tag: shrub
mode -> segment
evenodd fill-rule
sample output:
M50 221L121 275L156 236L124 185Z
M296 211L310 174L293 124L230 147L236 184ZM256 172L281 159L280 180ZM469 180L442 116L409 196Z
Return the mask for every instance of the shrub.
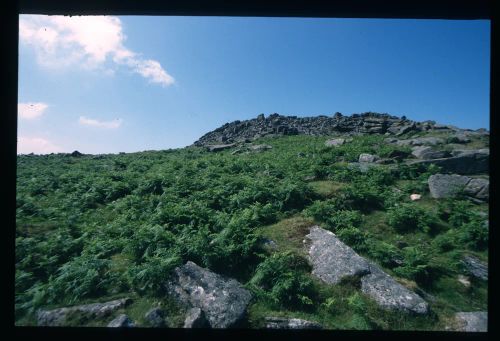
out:
M392 268L396 266L402 262L402 256L400 250L395 246L385 242L381 241L382 242L376 241L372 241L367 248L369 256L374 259L378 261L381 265Z
M431 280L430 276L431 274L429 265L430 255L426 252L422 250L417 247L405 247L403 250L404 261L404 265L396 268L393 271L399 276L413 280L419 284L427 284Z
M334 212L330 217L323 218L327 222L328 228L335 232L339 229L350 227L358 227L362 221L362 217L360 213L356 211L348 210L342 210Z
M305 271L310 271L310 267L305 259L290 252L283 252L281 253L276 253L259 264L254 275L250 281L250 284L264 290L266 296L272 300L276 305L291 308L306 308L311 307L317 295L312 281Z
M361 252L367 249L368 234L359 230L359 229L355 227L350 226L341 229L337 231L337 236L345 243L357 251Z
M314 201L308 208L304 210L304 214L308 217L310 217L317 221L321 221L324 222L329 217L333 215L338 210L343 208L342 204L341 204L340 200L334 198L323 201Z
M353 185L346 187L342 192L342 198L345 202L347 207L354 210L360 210L366 212L376 209L381 208L383 203L383 198L377 187L373 185L368 182L358 182Z
M458 246L459 239L459 235L455 229L450 229L444 233L437 236L433 239L432 244L432 245L437 251L444 252L450 251L457 248Z
M399 232L407 232L412 231L419 229L425 232L429 232L433 219L431 215L427 211L412 204L408 203L404 203L395 207L389 208L387 214L387 224Z
M460 232L460 241L470 248L476 250L481 250L485 249L488 245L488 230L480 220L474 220L470 222L462 225L459 230Z

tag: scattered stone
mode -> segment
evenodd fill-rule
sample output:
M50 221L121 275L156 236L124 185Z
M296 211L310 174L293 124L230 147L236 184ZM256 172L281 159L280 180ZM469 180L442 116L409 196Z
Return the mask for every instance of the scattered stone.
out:
M163 310L159 308L154 308L150 310L145 314L145 318L152 327L165 327L164 314Z
M431 197L436 198L444 198L451 197L455 196L463 190L470 180L469 177L455 174L451 175L445 174L434 174L429 177L428 182Z
M412 201L416 201L421 199L421 195L419 194L412 194L411 193L410 198Z
M215 145L209 145L207 146L207 150L211 152L216 152L231 148L236 145L233 143L229 144Z
M293 318L268 317L267 317L265 318L266 324L265 328L274 329L322 329L322 326L318 323L301 319Z
M371 163L376 161L380 159L379 156L365 153L361 153L363 154L360 154L358 162L366 162Z
M475 312L459 312L455 314L455 319L457 323L457 331L474 332L487 332L488 328L488 316L487 312L483 311L479 311Z
M371 271L368 262L336 237L334 233L321 228L318 226L312 226L309 233L305 238L306 247L309 243L308 255L313 267L312 274L329 284L336 284L346 277L358 276L359 277L367 274Z
M207 320L206 321L205 315L201 309L196 307L188 310L188 312L186 316L184 324L184 328L206 328L210 327L210 326Z
M114 311L127 305L132 301L130 298L125 298L102 303L97 303L68 307L59 308L47 311L41 310L37 312L37 324L40 326L62 326L65 324L67 317L77 315L83 318L90 319L95 319L104 317L109 315Z
M125 314L121 314L118 316L110 322L109 323L107 326L108 327L135 327L135 323L126 315Z
M345 143L345 139L341 138L335 138L337 139L332 139L328 140L325 142L325 146L330 147L334 147L342 145Z
M472 256L465 256L462 261L468 274L476 278L487 281L488 279L488 265L476 257Z
M471 285L471 283L468 277L463 275L458 275L458 276L457 280L467 288L469 288Z
M253 151L262 151L270 149L272 149L272 146L263 144L259 144L261 145L255 145L249 146L249 149Z
M423 315L429 312L428 304L418 295L405 287L396 281L376 265L374 263L370 263L370 273L361 278L361 291L366 294L376 301L379 305L387 309L403 311L410 313Z
M236 280L219 275L199 266L189 260L185 265L176 268L171 280L166 283L167 292L180 303L190 308L196 307L202 309L211 328L226 328L234 326L243 319L246 313L246 309L252 296L250 292L246 289Z

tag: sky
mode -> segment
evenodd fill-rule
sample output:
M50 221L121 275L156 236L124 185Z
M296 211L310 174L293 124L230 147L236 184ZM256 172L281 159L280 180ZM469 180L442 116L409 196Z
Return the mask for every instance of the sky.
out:
M439 20L296 18L110 16L60 16L20 15L19 28L18 153L40 154L77 151L93 154L159 150L189 146L204 134L228 122L255 118L259 113L304 116L331 115L339 111L345 115L371 111L406 117L417 121L430 120L469 129L489 128L490 24L489 20Z

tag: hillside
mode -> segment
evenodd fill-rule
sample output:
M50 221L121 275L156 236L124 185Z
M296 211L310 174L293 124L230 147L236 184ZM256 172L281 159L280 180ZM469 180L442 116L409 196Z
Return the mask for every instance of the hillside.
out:
M291 328L414 330L483 330L487 307L489 155L489 132L468 130L429 122L415 122L385 114L367 113L362 115L304 118L274 115L229 123L203 136L191 146L181 149L109 155L62 154L17 156L16 268L15 295L16 325L121 326Z

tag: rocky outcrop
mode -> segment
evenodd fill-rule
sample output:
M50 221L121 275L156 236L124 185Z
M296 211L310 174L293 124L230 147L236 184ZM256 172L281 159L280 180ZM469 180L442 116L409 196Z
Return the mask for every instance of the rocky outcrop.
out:
M475 312L459 312L455 314L455 327L453 328L455 331L474 332L488 332L488 316L487 312L483 311L477 311Z
M414 314L427 314L429 310L428 304L420 296L406 288L395 280L376 265L370 262L370 272L368 275L361 277L361 290L377 302L381 307L392 310L406 311L406 312Z
M267 317L265 319L266 323L265 328L274 329L322 329L322 326L318 323L301 319L293 318L268 317Z
M185 265L176 268L171 279L166 285L167 292L180 303L189 308L199 308L204 314L211 328L226 328L234 326L243 319L246 313L246 309L251 299L251 293L238 282L236 280L219 275L199 266L189 260Z
M109 323L107 326L108 327L135 327L135 323L126 315L125 314L121 314L118 316L110 322Z
M206 147L208 151L212 152L216 152L231 148L235 146L235 144L233 143L231 144L227 144L211 145L207 145Z
M328 284L337 284L344 279L355 276L361 278L361 290L373 299L381 306L386 309L403 311L415 314L427 314L429 309L428 304L418 295L405 287L396 281L379 267L360 256L353 250L342 242L331 232L323 229L317 226L312 226L304 241L313 269L311 273Z
M441 126L432 121L418 122L409 120L404 117L398 117L379 113L367 112L362 114L354 114L350 116L345 116L340 113L336 113L331 116L302 117L292 116L283 116L275 113L266 117L262 114L254 119L242 121L238 120L224 125L206 134L193 144L197 146L218 145L245 141L265 136L288 135L302 135L331 136L339 133L354 134L386 134L398 136L408 133L431 131L435 130L460 132L464 130L449 126ZM421 142L417 139L411 144L420 143L432 143L432 139L439 142L439 138L424 138Z
M402 146L415 146L430 145L434 146L440 144L444 144L445 140L441 138L435 137L418 137L420 138L415 138L402 140L398 140L397 139L396 144Z
M467 273L476 278L483 280L488 280L488 265L477 258L473 256L465 256L462 261L462 263L464 266Z
M427 160L411 160L407 162L409 165L414 164L434 164L440 167L445 172L467 175L471 174L488 173L489 171L489 149L481 149L479 150L471 150L465 151L463 150L452 153L452 157Z
M42 310L37 313L37 324L40 326L64 326L68 319L75 317L89 319L96 319L108 316L113 312L128 305L132 300L128 298L124 298L107 302L82 305L70 307L66 307L45 311Z
M431 197L436 198L445 198L454 197L461 193L467 195L476 199L485 201L489 199L489 180L478 178L472 178L465 176L454 174L435 174L429 177L428 182Z
M336 284L346 277L356 276L360 277L369 273L370 269L368 262L348 246L342 242L331 232L316 226L310 227L310 232L305 238L305 244L310 245L308 249L308 255L313 267L312 274L329 284Z

